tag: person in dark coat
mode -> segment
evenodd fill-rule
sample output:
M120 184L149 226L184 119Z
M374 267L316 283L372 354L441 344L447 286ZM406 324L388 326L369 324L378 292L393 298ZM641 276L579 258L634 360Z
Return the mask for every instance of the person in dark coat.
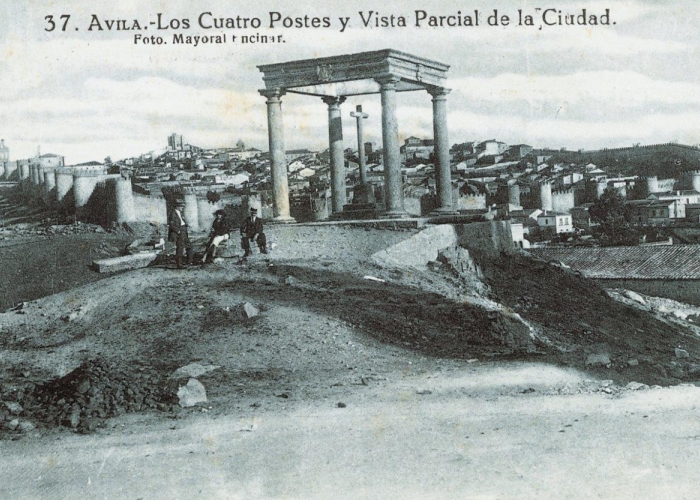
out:
M257 208L250 208L250 216L246 218L241 228L241 244L244 251L244 257L251 255L250 241L256 241L261 253L267 254L266 237L263 231L263 222L257 215Z
M215 220L213 221L202 263L206 264L208 259L213 260L216 255L217 248L223 241L227 241L230 237L231 229L224 210L220 209L214 212Z
M171 214L169 221L169 240L176 242L176 265L179 270L183 267L182 258L185 253L187 257L187 264L191 265L193 261L193 253L188 234L188 229L182 213L184 208L184 201L179 200L175 203L175 207Z

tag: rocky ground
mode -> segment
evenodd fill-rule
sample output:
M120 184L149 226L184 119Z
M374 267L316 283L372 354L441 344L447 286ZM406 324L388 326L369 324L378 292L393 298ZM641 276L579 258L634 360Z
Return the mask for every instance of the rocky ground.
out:
M690 384L687 401L694 401L700 351L694 313L676 305L604 290L565 269L522 256L471 260L469 255L447 252L426 268L384 267L373 262L371 254L414 235L416 230L298 226L268 228L272 252L240 262L237 242L231 241L215 264L176 271L170 263L111 276L82 277L86 250L106 245L117 251L134 238L120 233L36 235L29 252L19 236L3 242L25 271L15 271L15 283L35 292L35 296L17 296L22 306L0 315L0 422L5 451L15 460L6 470L15 471L20 451L38 454L42 443L65 438L68 448L51 448L59 457L85 439L114 446L113 438L132 433L171 443L157 452L175 459L180 446L157 433L177 428L193 430L213 419L235 426L238 432L257 432L257 421L273 422L280 441L275 445L270 434L256 438L278 454L298 441L297 460L316 462L306 445L326 449L318 439L331 437L332 429L314 430L315 417L337 423L339 444L347 431L351 442L384 463L392 449L418 459L421 453L394 442L380 451L345 427L358 426L371 433L388 425L390 435L405 440L393 415L409 403L411 426L451 417L474 430L490 419L489 400L498 405L498 414L526 405L527 414L495 418L509 428L499 446L506 446L515 429L525 430L534 413L581 397L583 406L604 404L617 418L599 424L621 426L632 408L625 403L644 393L642 407L673 393L661 386ZM282 489L267 477L262 485L248 484L242 498L304 498L303 488ZM78 254L81 267L46 265L39 252L56 253L61 248L83 248L82 252L67 250L66 262ZM37 277L54 271L73 281L52 296ZM456 462L441 452L435 456L444 469L456 472L476 457L469 452ZM423 429L414 446L429 446L431 433L442 444L446 427ZM494 452L480 459L498 461L499 451L470 430L463 433ZM571 415L571 422L556 423L557 432L574 432L584 415ZM576 492L556 497L535 488L521 498L576 498ZM450 498L449 482L443 475L434 498ZM361 470L365 461L339 453L350 461L337 466ZM7 485L4 493L37 495L37 490ZM279 457L269 460L290 480L289 464ZM373 497L364 490L352 489L337 497ZM308 497L328 498L328 488L319 484ZM458 418L452 414L462 403L474 412ZM383 476L386 492L402 490ZM522 447L522 453L538 452L534 441ZM589 425L586 436L609 430ZM201 489L226 497L209 484ZM472 493L488 495L494 491L475 488ZM409 481L414 491L431 491ZM162 497L135 488L129 492ZM225 429L212 422L217 437ZM684 488L683 476L672 476ZM479 383L488 372L489 383ZM71 487L61 489L70 498Z

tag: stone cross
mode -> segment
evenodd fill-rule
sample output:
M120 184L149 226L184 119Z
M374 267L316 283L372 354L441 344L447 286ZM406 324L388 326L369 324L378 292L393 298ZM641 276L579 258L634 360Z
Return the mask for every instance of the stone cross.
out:
M367 119L369 115L362 112L362 105L356 105L356 112L351 112L351 117L356 118L357 126L358 152L360 167L360 182L364 185L367 181L367 177L363 138L363 119Z

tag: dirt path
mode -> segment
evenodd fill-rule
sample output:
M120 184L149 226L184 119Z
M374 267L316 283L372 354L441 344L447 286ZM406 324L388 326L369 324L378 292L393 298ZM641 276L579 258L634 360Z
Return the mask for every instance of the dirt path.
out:
M147 416L115 418L113 429L90 436L61 435L49 441L0 442L3 465L2 498L350 498L538 498L564 499L569 498L697 498L698 452L700 389L691 386L629 392L617 396L589 392L583 374L533 364L454 366L440 373L412 376L374 387L348 387L341 396L347 407L337 409L335 400L257 408L247 407L224 415L199 412L169 422Z

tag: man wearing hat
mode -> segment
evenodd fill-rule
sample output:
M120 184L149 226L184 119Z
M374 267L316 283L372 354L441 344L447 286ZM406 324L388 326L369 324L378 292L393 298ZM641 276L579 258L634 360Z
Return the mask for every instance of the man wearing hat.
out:
M241 244L244 251L244 258L251 254L250 241L256 241L261 253L265 254L267 253L266 242L266 237L263 231L263 222L257 215L257 209L253 207L250 210L250 216L246 218L241 228Z
M178 269L182 268L182 256L186 251L187 259L187 264L191 266L193 259L193 254L191 244L188 235L187 225L182 214L185 205L184 200L177 200L173 211L169 220L169 240L176 242L176 264Z
M220 243L228 240L231 229L225 215L225 211L221 209L214 212L215 220L213 221L211 230L209 234L209 238L203 258L202 264L206 264L208 259L213 260L216 255L217 249Z

